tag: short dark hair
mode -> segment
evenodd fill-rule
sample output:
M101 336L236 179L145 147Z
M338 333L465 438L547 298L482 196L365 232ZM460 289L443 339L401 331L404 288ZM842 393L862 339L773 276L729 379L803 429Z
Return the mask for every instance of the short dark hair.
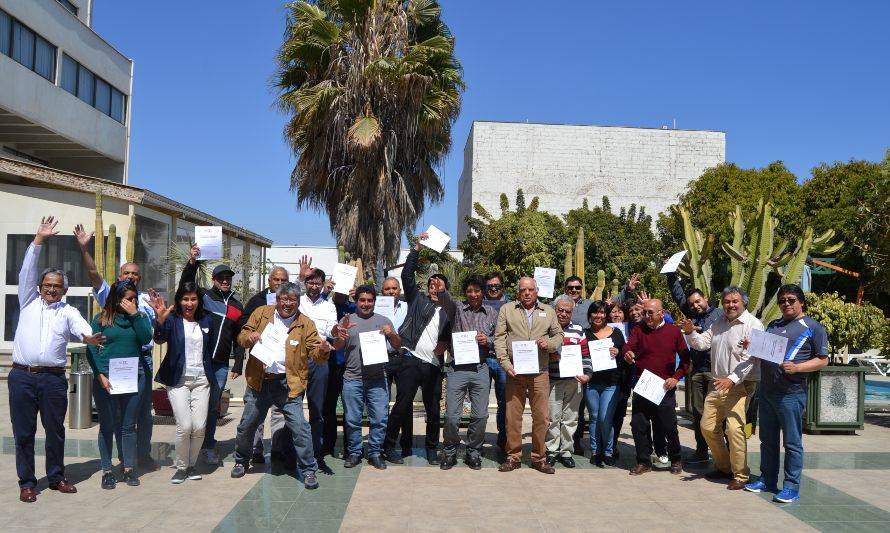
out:
M696 294L698 294L699 295L707 300L708 298L700 289L696 288L691 288L685 292L685 295L687 299Z
M181 300L184 295L190 293L195 293L197 296L197 304L195 312L195 319L197 320L203 317L204 313L203 302L199 289L196 283L188 281L179 285L174 297L175 315L182 316Z
M308 281L310 279L321 278L321 281L324 282L326 275L322 269L318 268L313 268L306 277L304 281Z
M583 282L580 277L574 275L567 277L564 281L564 286L566 286L571 282L575 281L580 282L583 286Z
M358 286L355 290L355 298L356 302L359 299L360 295L365 293L370 294L376 301L377 292L375 288L371 285L365 285Z
M621 303L613 302L607 306L606 311L606 315L610 315L613 309L617 308L621 311L624 316L625 322L628 316L628 312Z
M490 279L496 278L502 283L504 282L504 278L502 273L498 271L492 271L485 275L485 281L492 280Z
M443 281L446 289L447 290L450 288L448 278L444 275L439 273L435 273L435 274L430 275L427 282L427 287L429 290L430 282L433 279L439 279Z
M470 286L477 286L480 290L484 290L486 282L480 275L476 274L471 274L464 278L462 285L462 292L466 292Z
M788 294L795 296L802 303L802 307L805 312L807 309L807 305L804 291L802 289L799 285L795 284L785 284L780 287L777 292L776 296L777 300L783 295Z
M591 303L587 310L587 317L594 313L601 311L605 313L607 305L604 301L598 300Z

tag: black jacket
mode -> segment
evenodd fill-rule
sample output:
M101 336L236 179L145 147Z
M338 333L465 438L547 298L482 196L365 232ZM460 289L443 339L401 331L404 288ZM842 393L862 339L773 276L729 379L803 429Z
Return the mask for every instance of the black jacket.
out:
M167 352L156 374L155 381L164 385L173 387L179 383L186 366L185 339L184 327L181 316L172 313L166 320L164 324L159 324L155 327L154 336L154 341L159 344L164 343L168 344ZM212 321L209 314L205 314L197 322L202 331L203 337L203 365L206 377L211 384L215 384L215 377L211 368L212 352L211 335Z
M688 304L685 292L677 274L675 273L668 273L666 275L672 298L680 308L683 314L691 320L695 326L700 327L702 332L708 330L714 322L723 316L723 309L710 306L704 313L700 314L694 313ZM710 372L711 368L710 355L710 350L701 351L690 348L691 366L690 370L695 373L702 372Z
M245 321L249 319L250 315L258 308L267 305L267 296L270 292L268 287L258 293L252 296L247 302L244 307L244 313Z
M212 325L210 343L213 347L213 362L229 365L230 356L234 353L235 361L231 369L235 373L242 373L244 350L237 342L237 338L248 317L244 312L243 307L231 291L226 295L214 287L210 289L199 288L199 295L201 296L204 312L210 316ZM184 267L180 280L180 285L186 282L195 282L199 263L190 261Z
M402 286L408 307L405 319L399 330L403 348L414 350L420 337L436 311L437 304L432 301L429 296L418 289L415 278L419 255L419 250L412 249L406 259L401 274ZM456 304L447 291L439 292L440 311L440 341L449 341L451 325L456 309Z

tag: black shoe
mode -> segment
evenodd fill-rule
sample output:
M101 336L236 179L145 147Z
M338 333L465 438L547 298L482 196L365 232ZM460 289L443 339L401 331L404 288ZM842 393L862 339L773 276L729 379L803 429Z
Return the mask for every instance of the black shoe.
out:
M439 460L438 453L436 449L427 449L426 454L427 460L430 465L438 465L440 461Z
M107 472L103 474L101 481L101 488L108 490L114 489L116 486L117 480L112 472Z
M147 472L151 472L156 471L160 469L160 465L150 456L145 456L147 457L140 458L137 462L138 467L142 470Z
M304 474L304 487L308 490L313 490L318 488L319 486L315 472L308 472Z
M383 458L388 462L395 464L404 464L404 459L400 455L396 453L394 449L387 449L382 454Z
M550 455L548 454L545 460L548 465L553 466L557 463L557 459L554 455Z
M368 463L375 468L380 470L384 470L387 468L386 463L379 455L375 455L368 458Z
M177 470L171 479L171 484L180 484L184 482L188 477L186 470L178 469Z
M584 450L583 445L579 442L575 442L573 448L573 454L583 456L584 454Z
M603 459L604 464L609 467L615 467L616 465L616 457L614 456L605 456Z
M456 456L448 456L444 455L439 466L441 470L448 470L455 466L457 461L456 460Z
M233 467L230 476L233 478L239 478L243 477L246 473L247 467L243 464L236 462Z
M270 452L270 461L274 463L281 463L286 462L287 458L280 452L274 450ZM264 462L264 459L259 462ZM253 456L256 457L256 454Z
M466 456L463 462L469 467L474 470L480 470L482 467L482 462L481 457L472 457Z
M352 468L359 465L361 461L361 457L358 455L349 455L344 461L344 468Z
M559 461L564 467L569 468L575 468L576 464L573 458L569 456L560 456L558 459Z
M612 457L615 461L619 460L620 454L617 445L617 443L614 448L613 454Z
M135 487L140 485L140 481L137 474L134 470L130 470L123 473L122 480L129 486Z
M590 463L594 465L599 468L605 468L603 456L602 456L598 454L591 456Z
M413 455L413 448L403 446L401 449L401 457L404 458L409 457Z
M187 476L189 480L197 481L202 479L202 475L194 468L196 467L189 467L186 471Z
M262 464L266 463L264 453L261 451L255 451L252 456L251 459L251 463L254 464Z

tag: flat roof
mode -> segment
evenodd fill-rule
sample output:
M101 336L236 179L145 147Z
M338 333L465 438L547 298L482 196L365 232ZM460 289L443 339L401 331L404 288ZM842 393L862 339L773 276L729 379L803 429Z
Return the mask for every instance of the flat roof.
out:
M646 130L669 131L709 132L726 134L726 131L720 130L696 129L673 128L657 127L632 126L616 125L582 124L560 123L548 123L520 121L505 121L483 120L473 120L473 126L477 123L511 124L530 125L555 126L586 127L611 128L639 129Z

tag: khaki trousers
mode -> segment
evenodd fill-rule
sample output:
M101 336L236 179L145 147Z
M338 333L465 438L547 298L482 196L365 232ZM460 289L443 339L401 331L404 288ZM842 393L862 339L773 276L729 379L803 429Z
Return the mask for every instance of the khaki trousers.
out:
M549 377L547 371L536 375L518 375L514 377L507 376L506 389L506 449L507 461L517 463L521 461L522 448L522 423L526 400L530 401L532 414L532 443L531 460L533 465L545 461L546 457L545 439L549 423L549 408L548 404L549 392Z
M709 390L705 400L701 423L701 430L710 448L716 469L727 473L731 472L737 481L748 482L750 472L747 463L747 443L745 434L746 414L746 400L756 386L755 382L746 381L725 391L717 391L712 381L709 385ZM723 439L725 421L725 437L729 444L729 449Z
M582 386L575 378L568 379L555 379L550 381L549 409L550 417L546 443L547 453L556 456L571 457L573 449L573 435L578 425L579 407L583 397Z

